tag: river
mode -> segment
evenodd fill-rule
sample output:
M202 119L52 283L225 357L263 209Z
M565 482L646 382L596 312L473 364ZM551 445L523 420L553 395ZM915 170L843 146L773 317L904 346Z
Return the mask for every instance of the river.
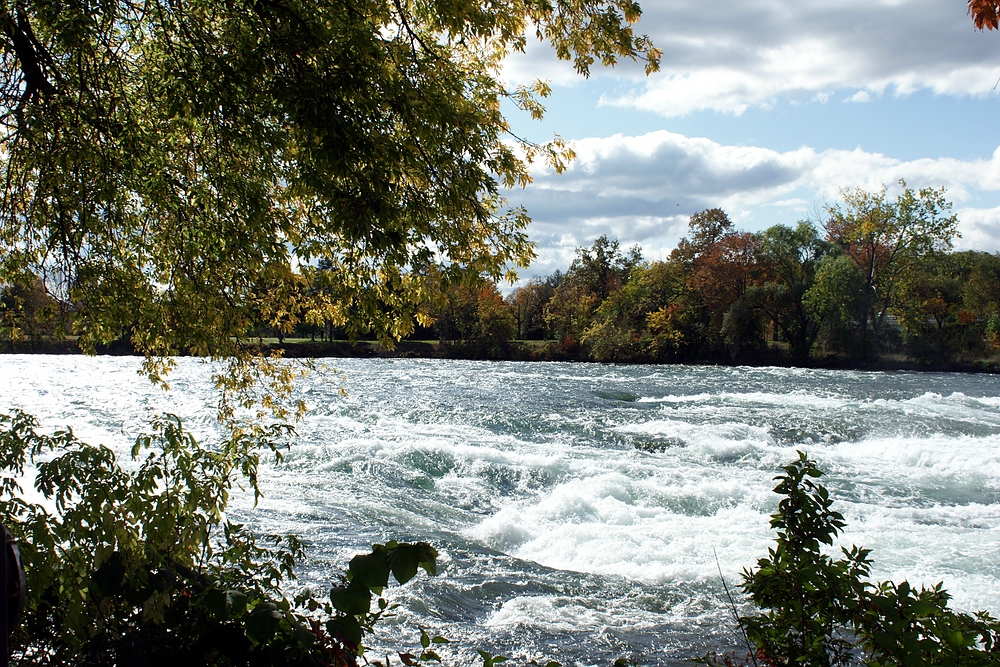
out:
M296 532L311 544L301 581L323 589L354 553L389 539L430 541L442 552L439 577L422 576L388 593L400 605L397 617L384 623L375 644L414 649L420 626L453 639L451 656L482 648L514 657L603 666L623 655L644 664L678 664L708 649L738 647L719 573L733 586L773 540L767 522L777 504L772 477L802 449L818 461L848 525L840 543L871 547L875 577L928 585L943 581L957 609L1000 611L1000 380L995 376L682 366L621 366L588 364L345 359L328 361L299 383L297 391L310 407L284 463L263 470L265 497L256 509L246 494L235 497L230 515L265 532ZM70 425L82 439L125 451L150 415L174 412L205 442L217 437L209 364L182 358L166 393L137 375L137 358L5 355L0 358L0 412L16 407L35 414L49 427Z

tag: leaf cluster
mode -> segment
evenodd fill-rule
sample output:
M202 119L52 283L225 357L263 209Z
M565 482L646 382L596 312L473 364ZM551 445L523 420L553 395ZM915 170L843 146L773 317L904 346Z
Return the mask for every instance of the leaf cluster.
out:
M57 0L15 0L0 7L0 286L28 284L38 277L69 314L72 328L86 351L121 338L150 358L186 354L222 358L247 356L244 342L258 319L286 331L302 321L326 321L391 342L411 332L421 307L435 294L470 277L510 278L534 256L525 210L506 206L501 190L529 182L528 161L543 156L560 170L573 152L560 138L540 145L512 135L500 103L507 98L539 118L550 88L544 81L511 90L501 77L502 61L533 32L585 76L594 62L612 66L621 58L644 61L649 72L656 69L660 52L632 28L642 12L633 0L463 2L378 0L238 2L131 0L67 3ZM309 290L304 275L322 260L328 268L322 292ZM169 366L160 364L149 375L160 378Z
M777 532L776 544L753 570L744 572L743 590L756 608L755 613L739 617L752 651L747 661L757 665L786 665L801 664L821 666L863 664L871 667L951 665L1000 665L1000 621L983 611L971 615L949 609L949 596L940 583L931 588L914 589L907 581L871 583L869 550L853 546L835 557L827 553L845 524L842 515L832 509L832 501L826 488L816 481L823 473L800 451L798 460L784 467L774 491L783 496L770 524ZM708 655L706 661L717 665Z
M305 556L303 543L294 536L257 537L243 526L227 520L224 514L230 491L243 478L256 490L260 447L276 446L287 427L251 438L240 434L213 448L202 447L172 415L153 421L151 431L137 438L130 464L120 464L111 449L82 443L68 430L42 434L33 418L21 412L0 416L0 516L19 540L29 583L24 619L12 640L15 664L49 665L112 664L165 665L181 660L193 665L354 665L364 651L363 638L391 606L380 596L376 612L371 610L372 592L382 593L390 575L403 584L421 568L434 575L437 552L426 543L373 545L372 552L352 559L343 586L334 586L326 602L317 601L308 591L288 600L281 588L294 579L294 568ZM21 481L32 469L38 502L30 502Z

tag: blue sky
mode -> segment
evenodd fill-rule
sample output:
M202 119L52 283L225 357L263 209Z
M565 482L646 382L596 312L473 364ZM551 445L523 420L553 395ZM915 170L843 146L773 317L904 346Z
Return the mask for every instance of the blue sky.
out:
M541 141L557 133L574 143L580 158L561 176L538 164L531 187L509 193L511 203L526 205L534 221L529 233L538 244L539 258L525 277L567 268L576 246L587 245L602 233L619 238L624 246L639 242L650 259L665 255L686 232L687 217L714 205L725 209L740 228L752 231L809 218L821 223L824 205L836 203L841 188L894 188L901 177L912 187L946 187L964 235L954 246L1000 252L1000 34L976 32L962 0L747 0L731 7L712 6L700 0L640 0L644 14L636 32L647 33L664 52L661 72L645 77L635 65L595 71L586 81L539 44L508 60L504 76L513 84L546 78L553 86L545 120L536 123L510 107L508 115L517 134Z

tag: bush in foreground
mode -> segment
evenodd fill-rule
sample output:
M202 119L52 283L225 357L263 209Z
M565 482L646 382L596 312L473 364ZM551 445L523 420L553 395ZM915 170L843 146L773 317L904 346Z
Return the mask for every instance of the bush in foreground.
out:
M869 550L856 547L841 550L840 557L831 556L828 549L845 524L841 514L832 509L832 500L826 488L815 481L823 474L801 451L798 460L784 467L774 491L782 496L777 513L772 516L771 525L777 532L776 544L753 570L745 571L742 587L756 610L738 618L750 651L743 663L763 666L806 665L818 667L857 664L873 667L904 666L1000 666L1000 621L985 612L969 614L954 611L948 607L949 596L940 583L931 588L915 589L906 582L871 582ZM706 656L702 661L708 664L734 664L733 657Z
M213 450L200 446L175 416L157 419L132 449L133 465L120 465L111 449L82 443L68 430L49 435L38 432L36 420L23 413L0 415L0 518L19 540L29 581L24 617L12 640L13 664L47 666L89 665L284 666L354 666L364 650L363 637L390 606L380 595L391 577L404 584L422 568L434 575L437 552L427 543L374 545L371 552L354 557L343 579L323 602L306 593L288 600L280 585L294 578L293 566L304 556L302 544L294 536L273 536L260 541L241 525L226 521L224 513L232 486L243 479L257 492L258 453L269 449L281 456L276 444L286 429L260 429L250 435L235 435ZM43 498L31 503L20 485L29 466L36 468L34 488ZM378 595L377 611L372 611L373 594Z

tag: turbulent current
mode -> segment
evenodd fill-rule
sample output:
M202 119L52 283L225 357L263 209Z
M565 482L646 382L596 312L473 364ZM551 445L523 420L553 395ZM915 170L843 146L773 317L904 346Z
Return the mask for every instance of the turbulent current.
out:
M481 648L519 658L606 665L623 655L644 664L678 664L707 650L738 648L720 574L733 587L770 545L769 516L778 506L771 478L802 449L817 460L848 524L840 542L872 548L876 578L930 585L942 580L957 609L1000 611L1000 378L985 375L886 373L786 369L396 360L338 360L302 379L297 391L310 407L284 462L263 471L265 497L255 510L249 496L236 497L230 515L265 532L296 532L311 545L299 584L324 589L354 553L389 539L430 541L442 552L439 577L422 576L387 593L400 606L373 641L377 646L416 649L420 627L452 638L451 656ZM166 393L137 375L137 359L0 355L0 413L16 407L37 415L48 428L70 425L83 440L110 445L122 454L153 413L174 412L206 443L217 437L209 365L182 358Z

